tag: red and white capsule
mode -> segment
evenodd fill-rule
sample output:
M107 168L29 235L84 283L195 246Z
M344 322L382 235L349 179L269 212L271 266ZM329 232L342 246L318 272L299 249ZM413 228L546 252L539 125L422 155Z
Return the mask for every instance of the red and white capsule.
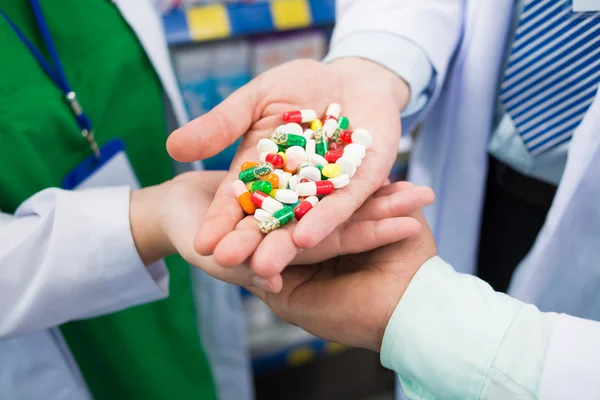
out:
M305 199L297 206L294 209L295 219L300 220L307 213L318 203L319 199L315 196L310 196Z
M341 111L341 106L337 103L331 103L327 109L324 120L333 119L337 120L339 118Z
M308 123L313 121L317 119L317 115L316 111L309 109L305 110L296 110L283 113L283 120L288 123Z
M262 162L267 162L273 165L274 168L282 168L285 163L285 161L282 155L276 153L272 153L262 152L264 153L260 153L259 158Z
M334 186L332 182L328 180L323 180L316 182L305 182L297 184L295 190L300 197L320 195L328 195L334 191Z
M259 191L252 192L251 199L252 203L258 208L261 208L267 212L272 214L284 208L283 204L264 193Z

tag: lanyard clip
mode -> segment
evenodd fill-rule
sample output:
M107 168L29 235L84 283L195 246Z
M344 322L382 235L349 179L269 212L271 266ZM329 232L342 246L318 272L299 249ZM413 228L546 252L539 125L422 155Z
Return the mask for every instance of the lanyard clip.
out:
M75 115L75 116L79 117L83 112L83 110L78 100L77 99L76 93L74 91L70 91L65 96L69 104Z
M95 139L93 130L82 129L81 134L88 142L90 147L94 154L97 160L100 160L100 152L99 147Z

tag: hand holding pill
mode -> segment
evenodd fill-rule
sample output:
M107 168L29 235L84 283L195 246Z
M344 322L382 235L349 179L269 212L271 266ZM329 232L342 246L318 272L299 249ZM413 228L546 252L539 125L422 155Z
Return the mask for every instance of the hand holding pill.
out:
M236 92L212 111L176 131L169 139L168 148L171 155L181 161L192 161L212 156L243 135L243 140L233 161L231 171L221 185L194 243L199 254L214 254L217 260L229 265L232 260L249 260L251 266L259 275L267 277L280 272L301 249L315 247L354 213L385 181L395 159L400 132L399 113L402 105L391 83L397 77L388 71L369 74L371 68L383 68L371 63L355 68L349 68L341 61L328 65L310 61L295 61L269 71ZM281 211L279 224L286 220L286 225L274 231L270 222L267 235L261 234L253 216L244 218L245 210L252 210L248 202L241 206L238 197L242 195L242 187L233 181L251 182L266 179L270 175L276 175L279 190L291 190L304 200L334 191L314 204L310 202L302 207L311 207L310 211L299 212L301 221L295 221L295 208L287 205L265 193L266 197L293 210ZM350 132L348 122L332 104L336 104L350 120L354 131ZM280 199L289 199L290 193L282 192ZM279 165L284 158L283 168L277 168L267 158ZM323 117L309 123L316 114ZM262 197L261 204L273 202ZM240 174L243 162L247 168ZM284 130L278 126L286 126L291 129ZM272 210L271 217L280 210ZM321 179L316 181L317 171Z

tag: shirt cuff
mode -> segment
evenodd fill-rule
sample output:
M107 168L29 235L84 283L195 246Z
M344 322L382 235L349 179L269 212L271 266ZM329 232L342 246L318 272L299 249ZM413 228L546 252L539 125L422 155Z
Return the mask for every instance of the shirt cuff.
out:
M409 102L401 114L404 118L420 111L426 106L433 91L433 86L435 82L435 74L433 66L424 52L417 44L403 37L383 32L361 32L346 36L333 44L329 53L325 58L323 62L330 62L341 58L356 57L367 59L383 66L394 72L408 84L411 93Z
M52 272L56 299L72 309L80 309L75 318L84 318L116 311L166 297L168 293L169 275L164 263L160 261L146 267L141 260L132 237L129 215L130 201L130 187L107 187L102 188L71 191L51 189L40 192L21 206L14 215L19 216L35 214L42 216L42 220L53 214L52 227L45 233L56 239L49 242L44 262ZM73 302L77 302L79 306L73 307ZM54 206L54 212L49 211Z
M532 306L526 306L526 314L521 315L522 303L501 293L494 292L489 285L475 277L457 273L439 257L434 257L425 263L415 276L394 312L386 328L381 351L382 364L398 373L404 390L410 398L478 398L483 391L506 390L519 393L539 383L548 343L533 347L532 352L539 369L523 376L519 375L528 365L519 349L534 343L537 339L522 341L529 318L538 316L532 324L538 323L542 314ZM541 327L547 338L551 336L551 330ZM520 362L526 366L510 370L514 364ZM510 389L510 385L518 387Z

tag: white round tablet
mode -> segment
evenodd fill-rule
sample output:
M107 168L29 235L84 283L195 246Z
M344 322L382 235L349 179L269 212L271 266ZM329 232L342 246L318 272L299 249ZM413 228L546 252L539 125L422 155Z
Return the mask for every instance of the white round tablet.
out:
M349 177L353 177L355 175L357 168L355 164L347 159L342 158L337 159L336 164L338 165L342 168L342 172L343 174L347 174Z
M276 195L276 200L277 200L285 204L293 204L297 202L298 200L298 195L295 191L288 189L280 189L282 190L277 190Z
M296 186L298 183L299 179L298 175L293 175L289 180L288 184L290 189L293 190L295 190Z
M321 173L319 169L313 166L309 166L311 167L306 167L301 170L299 174L300 178L306 178L312 181L320 181L321 179Z
M370 133L365 129L357 129L351 134L352 143L357 143L362 145L367 149L371 147L372 143L372 137Z
M363 145L356 143L351 143L353 144L349 144L344 147L343 152L345 153L347 152L358 156L361 160L365 158L366 154L366 149Z
M307 158L306 151L303 147L299 146L292 146L287 149L286 149L285 153L287 158L294 156L301 162L305 162Z
M292 177L292 174L288 172L283 172L280 177L279 180L279 184L278 188L281 189L287 189L288 187L289 182Z
M284 133L291 134L299 135L302 136L304 132L302 126L296 123L289 123L287 124L286 124L284 129L285 129Z
M361 165L362 163L362 161L358 155L352 153L348 153L344 152L344 153L342 156L342 158L344 158L348 160L353 163L357 167Z
M339 189L344 187L347 186L350 182L350 177L346 174L342 174L334 178L330 178L329 180L333 183L335 189Z
M276 143L269 139L265 138L259 140L256 147L259 153L277 153L278 151L278 147Z
M316 166L326 166L328 163L328 161L323 157L318 154L314 154L310 156L308 161L309 161L315 165Z
M280 179L281 177L284 172L284 170L282 169L275 169L273 172L273 174L277 175Z

